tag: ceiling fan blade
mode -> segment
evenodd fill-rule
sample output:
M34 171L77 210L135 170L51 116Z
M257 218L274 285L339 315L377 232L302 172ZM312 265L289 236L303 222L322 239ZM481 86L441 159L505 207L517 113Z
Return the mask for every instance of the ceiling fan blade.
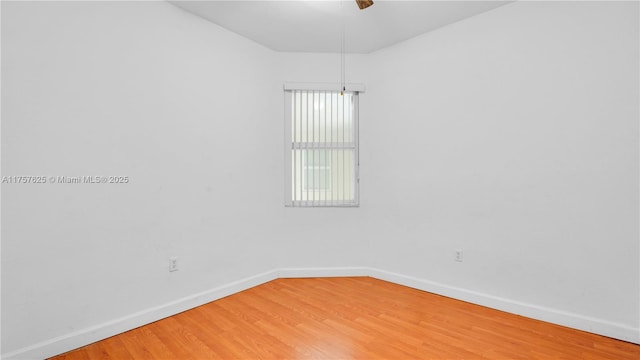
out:
M356 2L358 6L361 10L364 9L365 9L374 4L375 3L371 0L356 0Z

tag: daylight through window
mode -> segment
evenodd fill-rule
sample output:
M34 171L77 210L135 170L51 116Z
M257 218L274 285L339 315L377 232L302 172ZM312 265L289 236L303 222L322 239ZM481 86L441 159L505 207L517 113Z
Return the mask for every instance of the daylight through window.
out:
M342 95L337 91L319 91L286 89L286 133L287 137L285 153L287 167L286 172L286 205L291 206L357 206L359 201L358 192L358 92L346 92Z

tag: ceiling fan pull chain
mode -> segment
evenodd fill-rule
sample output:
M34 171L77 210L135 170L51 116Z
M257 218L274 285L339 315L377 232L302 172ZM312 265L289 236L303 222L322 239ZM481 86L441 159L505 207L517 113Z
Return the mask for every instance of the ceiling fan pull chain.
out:
M345 18L344 13L343 0L341 0L340 3L341 27L341 84L341 88L340 95L343 96L346 89L345 82Z

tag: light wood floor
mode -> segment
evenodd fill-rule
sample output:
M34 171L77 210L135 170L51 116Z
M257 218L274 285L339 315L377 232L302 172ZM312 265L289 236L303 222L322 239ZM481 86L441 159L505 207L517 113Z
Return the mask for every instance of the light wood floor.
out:
M640 346L510 314L366 277L345 278L279 279L56 357L54 359L347 359L594 359L640 360Z

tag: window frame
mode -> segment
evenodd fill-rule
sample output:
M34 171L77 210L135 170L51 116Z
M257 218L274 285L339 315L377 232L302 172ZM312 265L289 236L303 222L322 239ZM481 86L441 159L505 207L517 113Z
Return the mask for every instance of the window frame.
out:
M292 140L292 111L293 95L294 91L327 92L338 93L340 88L340 84L316 83L284 83L284 125L285 175L284 204L288 207L359 207L360 201L359 187L360 179L360 175L359 168L360 164L359 157L359 94L365 91L363 84L346 84L344 92L352 95L353 103L351 107L351 119L353 122L353 145L349 147L343 145L337 146L332 146L325 144L319 147L306 148L296 147L296 143ZM292 162L292 150L296 149L301 150L327 150L329 151L353 149L353 158L352 162L353 170L353 198L349 200L300 200L294 201L292 197L292 190L293 186L292 173L293 169Z

